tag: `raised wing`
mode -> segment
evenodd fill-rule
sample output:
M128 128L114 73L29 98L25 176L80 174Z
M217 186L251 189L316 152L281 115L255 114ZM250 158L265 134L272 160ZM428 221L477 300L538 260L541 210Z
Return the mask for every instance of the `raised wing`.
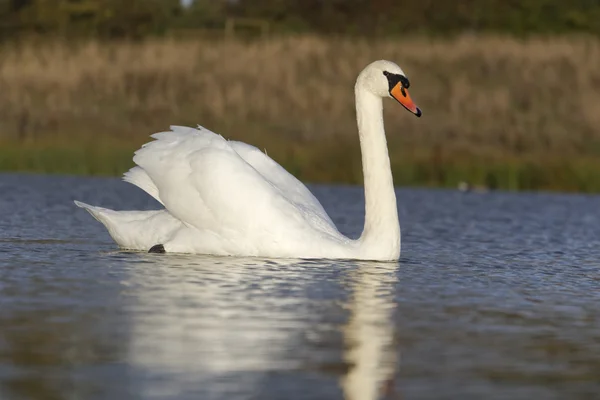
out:
M257 149L239 142L229 142L222 137L208 130L179 127L172 127L172 131L152 135L155 141L146 144L134 154L134 162L145 171L156 189L158 199L162 202L172 215L188 225L214 232L224 237L253 237L259 242L282 236L298 241L306 237L314 237L315 231L328 236L338 237L339 233L317 200L302 183Z

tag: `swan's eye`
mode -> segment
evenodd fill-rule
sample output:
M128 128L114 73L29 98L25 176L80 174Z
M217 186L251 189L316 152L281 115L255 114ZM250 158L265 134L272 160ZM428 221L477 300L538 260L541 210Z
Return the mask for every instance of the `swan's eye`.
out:
M390 73L387 71L383 71L383 75L387 77L389 77Z

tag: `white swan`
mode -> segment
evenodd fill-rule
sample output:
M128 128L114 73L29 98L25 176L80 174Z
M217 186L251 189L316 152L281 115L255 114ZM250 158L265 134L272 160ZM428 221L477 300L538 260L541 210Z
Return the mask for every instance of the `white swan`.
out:
M359 75L355 85L357 120L362 156L365 192L365 220L363 233L359 239L351 240L340 233L319 202L303 184L268 156L254 147L241 142L230 141L204 128L171 127L172 131L153 134L154 140L136 151L133 160L138 165L124 174L124 180L138 186L164 205L165 209L154 211L116 211L75 202L104 224L111 236L121 248L165 252L281 258L340 258L388 261L398 260L400 253L400 232L395 195L382 115L382 97L392 97L417 116L422 114L408 95L409 82L401 68L393 62L381 60L370 64Z

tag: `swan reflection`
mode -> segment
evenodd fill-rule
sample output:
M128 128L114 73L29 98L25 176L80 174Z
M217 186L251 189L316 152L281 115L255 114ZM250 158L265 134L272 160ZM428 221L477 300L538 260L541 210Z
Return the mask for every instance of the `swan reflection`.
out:
M139 391L148 397L197 396L208 398L212 395L235 397L278 395L295 398L303 388L299 383L316 372L311 366L317 357L326 363L337 361L347 365L338 383L325 377L332 390L341 391L347 400L379 399L395 375L396 351L393 347L393 293L397 264L357 262L338 262L334 264L300 260L268 260L182 256L169 255L165 257L142 256L144 262L132 264L131 280L125 283L128 287L130 322L129 363L144 376L157 378L143 380ZM324 344L323 326L331 326L343 338ZM320 376L320 386L313 388L318 391L327 385ZM346 304L340 304L339 299L348 299Z
M350 315L348 323L343 327L345 346L344 359L349 364L348 373L342 377L341 382L346 400L373 400L382 398L393 393L394 378L397 366L398 352L394 345L394 333L393 316L395 308L394 295L394 289L397 281L396 270L398 264L361 262L353 273L352 295L349 303Z
M294 313L300 311L296 308L287 308L281 293L270 295L281 277L276 271L286 266L267 261L257 264L256 260L244 259L176 256L156 257L159 263L137 265L131 281L135 302L131 305L132 320L129 362L151 374L159 374L163 379L149 381L143 390L148 395L176 395L189 394L201 386L203 393L223 390L217 382L224 379L228 390L251 391L260 383L261 372L286 369L294 367L281 353L290 330L281 328L294 323ZM294 279L294 268L289 279Z

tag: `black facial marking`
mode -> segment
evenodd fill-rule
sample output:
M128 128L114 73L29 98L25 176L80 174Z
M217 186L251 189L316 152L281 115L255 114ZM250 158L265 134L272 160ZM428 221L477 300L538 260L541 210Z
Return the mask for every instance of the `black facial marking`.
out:
M408 79L404 76L399 74L394 74L387 71L383 71L384 76L386 76L388 80L389 87L389 91L390 91L400 82L402 86L402 94L406 97L405 90L406 89L410 88L410 83Z

